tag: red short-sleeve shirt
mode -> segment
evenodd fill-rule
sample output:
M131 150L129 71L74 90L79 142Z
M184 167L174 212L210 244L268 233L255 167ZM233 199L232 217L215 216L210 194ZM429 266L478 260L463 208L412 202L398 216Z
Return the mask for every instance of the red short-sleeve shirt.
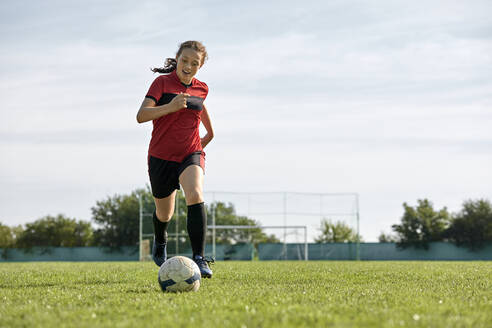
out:
M205 83L193 78L191 85L184 85L179 79L175 70L171 73L157 77L152 84L147 92L146 97L155 100L157 106L163 105L169 103L174 97L180 93L188 93L190 96L187 101L187 107L175 112L153 120L153 127L152 136L149 147L149 155L160 159L178 162L182 162L184 158L194 152L202 150L201 142L199 134L199 127L201 120L201 115L203 108L203 103L208 93L208 87Z

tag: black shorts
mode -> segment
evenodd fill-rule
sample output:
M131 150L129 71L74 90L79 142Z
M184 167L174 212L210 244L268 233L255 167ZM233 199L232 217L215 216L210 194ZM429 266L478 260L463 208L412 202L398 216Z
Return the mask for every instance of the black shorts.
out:
M180 190L179 177L186 168L191 165L199 165L204 171L205 161L205 153L201 151L197 151L186 157L181 163L172 161L163 160L149 155L148 162L148 170L151 186L153 196L158 199L167 197L173 193L176 190Z

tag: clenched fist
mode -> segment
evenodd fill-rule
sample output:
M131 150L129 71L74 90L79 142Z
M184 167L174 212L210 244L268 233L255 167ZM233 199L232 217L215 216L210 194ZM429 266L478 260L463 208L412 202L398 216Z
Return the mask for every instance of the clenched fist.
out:
M171 105L172 111L172 112L176 112L183 108L187 108L187 100L190 96L189 94L185 93L180 93L172 99L172 100L169 104Z

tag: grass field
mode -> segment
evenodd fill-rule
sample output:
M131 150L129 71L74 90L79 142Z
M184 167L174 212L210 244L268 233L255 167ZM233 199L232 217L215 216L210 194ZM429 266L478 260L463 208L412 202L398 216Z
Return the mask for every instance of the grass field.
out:
M163 294L157 282L157 267L152 263L123 262L73 263L49 262L37 263L0 263L0 327L92 327L96 326L121 327L284 327L492 327L492 262L316 262L219 262L214 265L215 277L205 280L197 293Z

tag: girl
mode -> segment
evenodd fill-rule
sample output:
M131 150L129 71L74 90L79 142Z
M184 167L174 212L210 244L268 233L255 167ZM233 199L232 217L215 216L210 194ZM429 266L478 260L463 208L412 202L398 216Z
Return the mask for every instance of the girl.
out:
M208 86L194 77L208 57L205 47L199 41L186 41L180 45L175 58L167 58L163 68L153 68L153 72L165 73L154 80L137 114L138 124L153 120L153 128L148 155L148 171L156 209L153 214L154 236L152 255L154 261L159 267L166 261L167 227L174 211L176 190L183 187L188 208L187 227L193 253L193 259L199 267L202 277L211 278L212 273L204 256L207 217L202 193L205 157L203 149L212 139L214 135L209 115L203 103L208 93ZM199 135L199 127L201 121L207 132L202 139Z

